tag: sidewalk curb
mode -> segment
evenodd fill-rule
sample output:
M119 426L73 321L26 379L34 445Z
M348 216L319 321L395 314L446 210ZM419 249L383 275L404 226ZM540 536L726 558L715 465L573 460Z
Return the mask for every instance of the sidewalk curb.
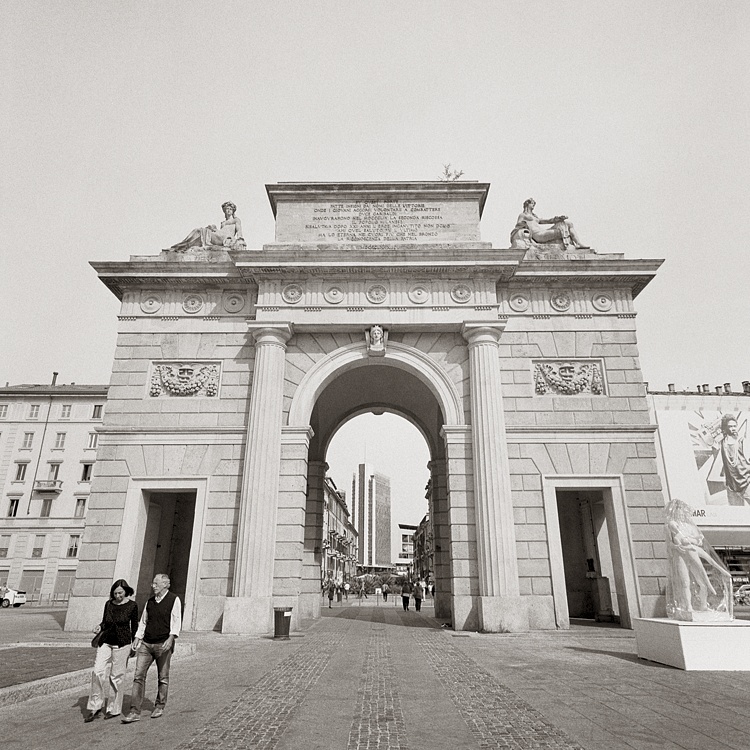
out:
M91 676L91 665L87 668L44 678L26 683L0 688L0 708L20 703L38 697L60 692L69 689L87 686ZM175 651L172 658L177 661L197 653L197 644L193 642L182 642ZM79 646L83 644L16 643L7 646L11 648L50 647L61 645L72 646ZM131 679L136 661L131 659L126 675L126 679Z

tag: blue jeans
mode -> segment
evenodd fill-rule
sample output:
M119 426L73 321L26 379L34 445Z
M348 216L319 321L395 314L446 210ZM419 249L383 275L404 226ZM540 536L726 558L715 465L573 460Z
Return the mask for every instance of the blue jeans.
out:
M163 643L150 644L142 641L138 649L133 685L130 710L134 713L140 715L144 693L147 671L155 660L157 665L158 687L157 696L154 707L164 708L166 704L168 695L169 673L172 649L162 653Z

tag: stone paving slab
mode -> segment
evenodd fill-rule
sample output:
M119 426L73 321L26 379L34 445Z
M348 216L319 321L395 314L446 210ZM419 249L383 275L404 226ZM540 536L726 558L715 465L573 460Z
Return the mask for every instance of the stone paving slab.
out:
M466 750L487 747L520 750L746 750L750 747L750 675L743 673L688 673L637 659L633 633L616 628L575 628L568 632L492 635L457 633L439 628L432 614L357 603L324 611L322 620L303 624L304 632L285 642L209 633L196 637L197 655L174 663L167 711L162 719L129 725L100 721L84 725L85 685L29 701L12 708L0 708L4 750L23 750L53 747L57 750L178 750L263 748L267 750ZM153 672L146 686L146 716L157 689Z
M93 663L94 649L90 647L77 646L69 647L38 647L20 646L0 649L0 689L58 675L82 669L89 663Z

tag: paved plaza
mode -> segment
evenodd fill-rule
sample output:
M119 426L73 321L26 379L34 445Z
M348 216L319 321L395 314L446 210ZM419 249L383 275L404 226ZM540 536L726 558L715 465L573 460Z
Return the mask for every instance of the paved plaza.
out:
M287 641L215 634L186 634L182 644L195 643L196 655L174 660L167 711L158 721L147 718L155 692L155 675L149 675L144 719L133 725L101 720L83 724L87 688L81 685L0 709L4 750L158 748L183 750L261 748L285 750L419 750L484 748L617 750L634 749L746 750L750 745L750 674L728 672L686 672L638 660L632 632L609 626L576 625L568 632L497 635L455 633L436 622L429 604L421 613L403 611L400 606L369 601L337 604ZM60 615L28 611L3 613L0 622L1 657L16 670L24 649L10 647L21 635L60 645L71 637L59 629ZM30 675L36 676L53 646L39 650ZM93 649L82 654L93 663Z

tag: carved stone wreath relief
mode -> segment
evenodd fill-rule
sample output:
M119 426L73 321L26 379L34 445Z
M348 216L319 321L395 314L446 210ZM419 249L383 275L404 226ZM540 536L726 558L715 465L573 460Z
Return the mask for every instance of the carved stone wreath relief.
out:
M574 395L581 394L604 395L604 386L601 367L600 363L590 362L562 361L551 362L534 362L534 377L535 391L537 395Z
M156 398L161 397L183 397L187 396L216 397L218 393L219 383L219 365L206 363L173 362L171 363L153 363L149 391L149 396Z

